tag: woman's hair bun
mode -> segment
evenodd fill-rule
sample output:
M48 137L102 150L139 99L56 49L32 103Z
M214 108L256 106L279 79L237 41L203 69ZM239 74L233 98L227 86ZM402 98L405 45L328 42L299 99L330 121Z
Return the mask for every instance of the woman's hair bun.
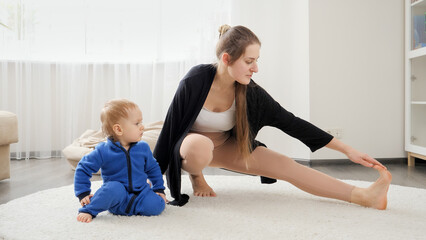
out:
M220 39L223 35L224 34L230 29L231 29L231 26L230 26L226 24L225 24L221 26L220 26L218 30L220 34L219 33L219 37Z

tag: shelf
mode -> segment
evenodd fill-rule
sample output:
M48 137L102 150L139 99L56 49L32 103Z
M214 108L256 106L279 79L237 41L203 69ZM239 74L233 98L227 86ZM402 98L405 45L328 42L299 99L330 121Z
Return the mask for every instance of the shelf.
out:
M416 1L416 2L411 4L411 7L426 7L426 0L418 0L420 1Z
M411 50L409 53L409 58L411 59L419 57L426 56L426 47L422 47L424 48L414 49L416 50Z
M422 160L426 160L426 156L424 155L408 152L408 166L415 166L415 158L422 159Z
M406 88L405 93L405 101L406 105L405 114L405 150L411 154L411 165L413 165L413 157L419 155L426 156L426 101L425 97L426 87L426 47L419 48L411 50L414 41L414 25L416 22L416 26L421 23L422 18L417 19L413 16L421 16L425 14L426 10L426 0L419 0L413 3L409 0L405 0L406 11L405 12L405 24L406 28L405 35L405 50L405 84ZM426 42L422 37L417 42Z
M426 105L426 101L412 101L411 104L416 105Z
M426 151L426 147L424 147L414 144L409 144L411 145L407 145L405 148L406 151L410 152L424 155L424 154Z

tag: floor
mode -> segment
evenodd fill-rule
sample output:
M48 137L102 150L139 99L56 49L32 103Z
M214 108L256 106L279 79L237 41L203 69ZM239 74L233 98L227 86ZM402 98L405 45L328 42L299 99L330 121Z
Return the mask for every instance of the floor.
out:
M21 197L43 190L72 184L74 174L65 158L53 158L49 159L11 160L11 178L9 179L0 181L0 204L3 204L14 199ZM391 161L385 164L393 176L392 184L426 189L426 161L416 160L416 167L408 167L406 161L400 160L395 161ZM313 162L309 166L334 177L342 179L373 181L379 176L375 170L366 168L362 166L353 164L329 162L325 163L317 163ZM235 175L235 173L218 169L206 169L205 174L214 174ZM100 176L95 175L92 180L101 180Z

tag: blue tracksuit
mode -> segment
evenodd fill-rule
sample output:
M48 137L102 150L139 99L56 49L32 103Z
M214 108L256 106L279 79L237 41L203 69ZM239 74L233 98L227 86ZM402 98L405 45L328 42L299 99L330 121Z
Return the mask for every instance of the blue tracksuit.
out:
M101 170L101 175L103 180L103 184L100 189L96 191L89 204L79 209L79 212L89 213L94 217L99 213L103 211L108 210L114 214L123 215L144 215L149 216L154 215L158 215L165 209L165 203L163 199L154 192L164 193L164 183L160 168L156 160L155 160L147 143L143 141L131 144L128 151L124 149L118 141L116 142L109 138L107 142L103 142L98 144L93 151L83 157L79 163L76 169L74 182L75 194L80 200L90 194L91 190L91 184L90 179L93 174ZM147 178L152 182L152 189L147 182Z

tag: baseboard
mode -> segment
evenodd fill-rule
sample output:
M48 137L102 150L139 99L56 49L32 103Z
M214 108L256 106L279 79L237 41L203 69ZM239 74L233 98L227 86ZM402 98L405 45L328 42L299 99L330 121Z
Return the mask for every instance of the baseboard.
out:
M309 160L309 166L313 166L330 165L351 165L351 164L355 165L358 164L351 161L348 159L320 159L318 160ZM376 158L380 163L385 164L406 164L407 162L407 158Z
M297 158L293 159L300 164L310 167L316 166L333 165L358 165L348 159L322 159L318 160L302 159L295 159ZM244 174L230 170L226 169L217 169L208 167L202 172L206 175L251 175L249 174ZM407 163L407 158L377 158L378 161L385 165L392 164L402 164L406 165ZM183 174L186 175L188 174L184 171L182 171ZM423 161L425 164L426 165L426 161Z
M10 154L10 158L13 160L18 160L34 158L39 159L55 158L64 156L63 155L61 150L53 150L49 152L36 151L24 152L20 152L18 155L18 152L11 152Z
M300 164L307 166L311 166L332 165L339 165L344 164L348 165L352 164L357 165L348 159L320 159L314 160L308 159L294 158L294 160ZM43 158L50 158L63 157L61 149L55 151L51 151L50 156L48 155L41 157L40 156L42 153L39 151L30 151L27 157L27 152L20 152L20 158L17 158L17 152L11 152L10 157L11 159L16 160L26 159L31 158L35 158L39 159ZM407 164L407 158L375 158L383 164Z
M294 160L300 164L307 166L312 166L310 165L311 161L310 159L305 159L293 158Z

